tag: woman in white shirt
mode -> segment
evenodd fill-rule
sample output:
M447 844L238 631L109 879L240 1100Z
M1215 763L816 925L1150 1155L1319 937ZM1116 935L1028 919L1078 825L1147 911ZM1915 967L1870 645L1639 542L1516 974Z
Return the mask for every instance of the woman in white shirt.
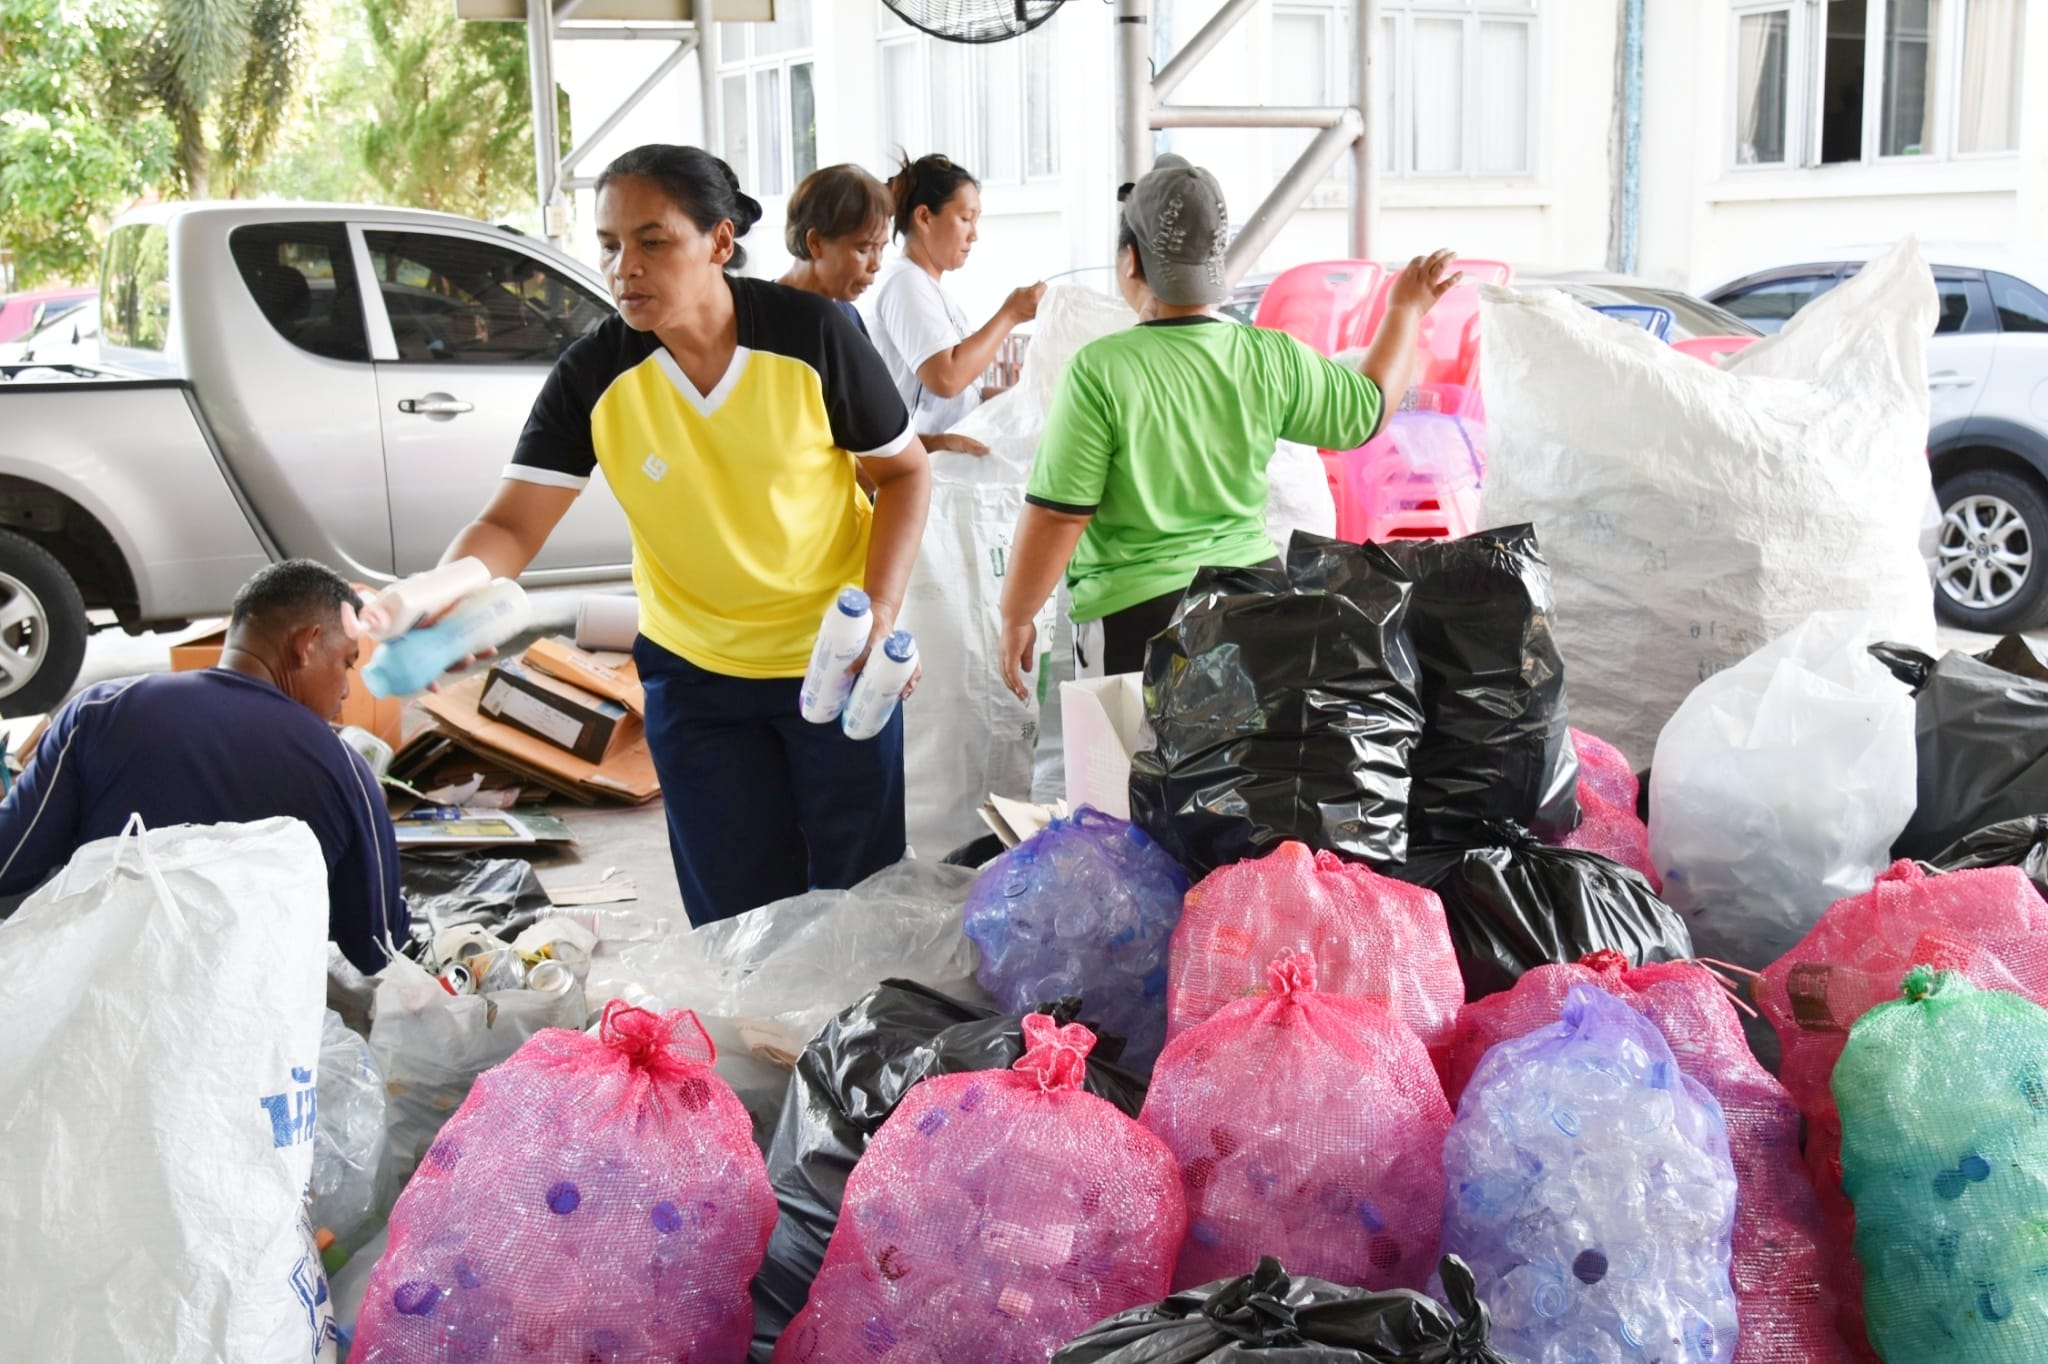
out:
M982 390L979 382L1016 326L1033 318L1046 287L1042 282L1013 291L994 317L976 331L940 281L944 273L964 268L976 238L981 209L978 183L969 172L936 153L905 164L890 181L895 236L904 242L903 255L884 268L873 304L872 338L921 434L949 432L991 394Z

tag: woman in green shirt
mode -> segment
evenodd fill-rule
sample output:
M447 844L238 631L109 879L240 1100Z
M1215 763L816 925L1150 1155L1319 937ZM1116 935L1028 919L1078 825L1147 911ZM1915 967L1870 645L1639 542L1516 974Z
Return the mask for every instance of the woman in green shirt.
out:
M1203 566L1242 567L1268 561L1276 552L1265 531L1266 466L1280 438L1337 450L1363 445L1406 394L1416 346L1418 321L1460 277L1446 274L1453 252L1412 260L1392 286L1385 319L1358 371L1321 356L1286 333L1234 324L1216 310L1230 293L1223 261L1229 222L1221 190L1212 174L1169 154L1123 195L1118 281L1140 325L1093 342L1076 354L1064 375L1039 446L1005 581L999 663L1006 684L1022 698L1037 643L1033 619L1064 573L1072 593L1078 666L1086 676L1141 669L1145 642L1166 626L1182 593Z

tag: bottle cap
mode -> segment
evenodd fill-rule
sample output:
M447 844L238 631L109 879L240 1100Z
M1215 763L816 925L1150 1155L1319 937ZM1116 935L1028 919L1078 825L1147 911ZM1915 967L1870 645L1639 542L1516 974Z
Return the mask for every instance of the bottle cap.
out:
M915 640L909 631L898 630L889 635L883 645L884 654L892 661L898 663L910 662L916 655Z
M850 587L842 590L837 599L836 606L841 613L849 617L857 617L868 613L871 606L869 595L860 589Z

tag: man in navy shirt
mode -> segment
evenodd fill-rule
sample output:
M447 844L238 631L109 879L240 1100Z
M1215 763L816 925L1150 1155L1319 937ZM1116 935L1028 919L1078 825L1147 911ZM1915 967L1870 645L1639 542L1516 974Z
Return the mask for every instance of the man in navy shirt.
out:
M79 694L55 716L19 782L0 806L0 896L33 890L86 843L117 834L135 813L151 828L294 817L308 824L322 845L329 872L328 934L355 966L371 973L386 961L385 941L402 941L409 921L400 891L395 839L377 781L367 764L329 726L349 691L349 671L360 653L355 593L344 579L318 563L295 559L263 569L236 595L225 651L217 668L105 683Z

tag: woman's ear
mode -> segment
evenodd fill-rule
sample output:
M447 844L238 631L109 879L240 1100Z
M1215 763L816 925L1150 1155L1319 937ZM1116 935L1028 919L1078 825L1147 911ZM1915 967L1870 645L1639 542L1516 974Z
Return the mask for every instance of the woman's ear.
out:
M806 229L804 241L809 260L814 261L820 259L823 249L823 239L821 233L816 228Z
M733 223L729 220L720 220L712 230L712 241L711 260L713 264L723 267L733 259L736 247L736 235Z

